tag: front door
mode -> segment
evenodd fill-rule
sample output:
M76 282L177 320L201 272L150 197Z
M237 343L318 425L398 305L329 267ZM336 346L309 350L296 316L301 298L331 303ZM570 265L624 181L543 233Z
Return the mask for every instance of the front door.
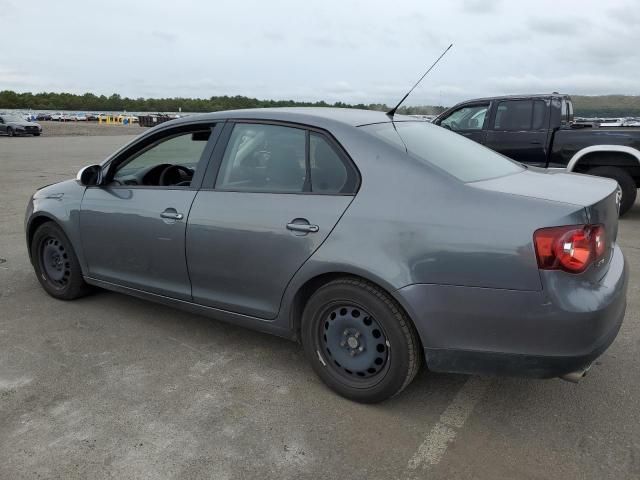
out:
M236 123L230 122L221 138L228 139L223 156L221 151L216 180L197 194L189 219L187 235L187 257L195 302L233 312L266 319L276 318L286 286L296 272L327 237L352 200L358 185L357 172L338 146L326 135L299 127L258 123Z
M124 286L185 300L191 300L191 290L185 256L185 242L186 224L190 208L197 191L198 172L206 162L209 149L205 149L210 135L210 127L199 125L191 129L183 127L178 131L167 131L150 143L142 142L123 154L107 169L105 185L86 189L80 213L80 224L82 245L88 265L90 277Z
M498 104L489 129L486 136L485 145L490 148L514 160L530 165L541 167L546 167L547 159L547 147L549 130L548 126L549 122L548 114L549 110L544 99L529 100L508 100L502 101Z

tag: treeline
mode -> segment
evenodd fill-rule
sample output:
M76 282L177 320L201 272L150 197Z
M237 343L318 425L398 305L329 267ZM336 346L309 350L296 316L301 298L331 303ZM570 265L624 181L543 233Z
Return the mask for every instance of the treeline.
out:
M386 111L391 108L384 104L350 104L339 102L331 104L323 101L313 102L302 102L291 100L263 100L241 96L214 96L207 99L189 98L136 98L122 97L117 94L108 96L102 95L98 96L91 93L80 94L45 92L35 94L30 92L20 93L8 90L0 91L0 109L62 110L81 111L110 111L151 112L202 112L251 108L306 106L355 108ZM402 107L398 112L404 114L437 114L445 109L440 106L421 106L419 107Z
M586 117L613 117L640 116L640 96L624 95L603 95L599 96L572 96L575 115Z

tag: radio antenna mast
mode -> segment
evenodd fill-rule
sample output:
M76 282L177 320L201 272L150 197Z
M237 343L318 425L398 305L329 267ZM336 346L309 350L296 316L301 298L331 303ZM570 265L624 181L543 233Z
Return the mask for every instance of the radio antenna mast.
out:
M404 96L397 105L385 114L393 119L395 114L397 110L400 106L417 86L426 76L430 72L452 47L454 43L451 43L429 68L419 80L415 84Z

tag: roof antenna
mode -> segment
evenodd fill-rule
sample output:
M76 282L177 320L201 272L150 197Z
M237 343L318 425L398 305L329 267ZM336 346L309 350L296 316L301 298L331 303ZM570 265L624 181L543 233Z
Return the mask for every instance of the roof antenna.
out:
M386 115L392 118L395 115L396 111L405 100L417 86L436 65L445 55L453 45L452 42L429 68L424 74L408 92L404 96L396 106L386 113Z

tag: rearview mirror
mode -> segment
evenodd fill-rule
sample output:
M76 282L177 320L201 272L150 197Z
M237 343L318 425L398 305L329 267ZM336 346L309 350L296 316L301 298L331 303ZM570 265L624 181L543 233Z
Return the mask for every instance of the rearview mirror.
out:
M102 169L100 165L91 165L83 168L79 171L76 177L76 181L83 186L94 186L99 185L102 179Z

